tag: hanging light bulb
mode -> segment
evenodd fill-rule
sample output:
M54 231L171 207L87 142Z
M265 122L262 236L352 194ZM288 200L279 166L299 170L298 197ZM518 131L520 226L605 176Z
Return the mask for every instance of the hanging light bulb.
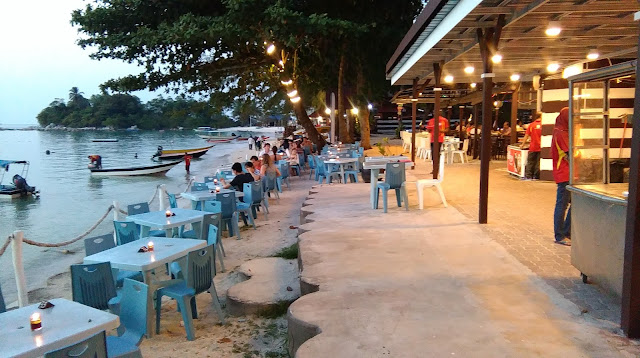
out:
M285 64L284 63L281 59L279 62L279 65L284 68Z
M520 80L520 75L518 74L513 74L510 76L510 80L513 82L516 82Z
M454 81L454 77L451 75L447 75L446 77L445 75L444 81L447 83L452 83Z
M290 99L292 103L297 103L302 99L298 96L297 96L295 97L294 97Z
M468 74L472 74L474 72L475 68L472 66L468 66L464 68L464 72Z
M470 86L472 88L476 88L477 86L477 84L475 83L471 83Z
M358 108L354 107L351 110L352 115L358 115L359 112Z
M587 56L587 59L592 60L597 60L599 57L599 53L597 49L593 48L591 48Z
M371 110L373 109L373 106L370 102L367 106L368 109Z
M493 55L491 59L494 64L501 63L503 56L501 54L497 53Z
M273 54L276 50L276 48L274 44L270 44L267 48L266 50L269 55Z
M298 93L298 91L294 89L294 90L291 91L286 94L291 98L296 97Z
M326 109L325 107L325 111L324 111L326 115L330 115L331 113L331 109L327 107Z
M290 79L286 81L281 81L282 84L286 86L288 86L292 84L294 82Z
M552 37L558 36L561 33L562 29L559 23L555 21L550 21L547 28L545 31L546 35Z
M551 73L555 72L559 70L560 66L559 64L554 62L555 63L550 63L547 67L547 71Z

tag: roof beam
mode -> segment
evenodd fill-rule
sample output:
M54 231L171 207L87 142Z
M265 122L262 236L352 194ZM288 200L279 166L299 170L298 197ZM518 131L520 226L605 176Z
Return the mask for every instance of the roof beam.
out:
M634 13L638 3L635 1L598 1L596 2L587 4L567 6L566 4L557 4L555 3L546 5L534 11L533 14L557 14L569 12L574 13L618 13L623 12Z

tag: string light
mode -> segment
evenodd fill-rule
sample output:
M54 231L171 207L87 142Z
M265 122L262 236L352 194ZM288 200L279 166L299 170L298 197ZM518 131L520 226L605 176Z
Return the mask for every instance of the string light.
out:
M326 109L325 107L325 111L324 111L326 115L330 115L331 113L331 109L327 107Z
M292 85L293 81L290 79L286 81L281 81L282 84L286 86Z
M296 97L294 97L290 99L292 103L297 103L302 99L298 96Z
M520 80L520 75L518 74L513 74L510 76L510 80L514 82L516 82Z
M266 50L269 55L273 54L276 50L276 48L274 44L270 44L267 48Z
M494 64L501 63L503 56L501 54L497 53L493 55L491 59Z
M555 72L559 70L560 66L558 63L550 63L547 67L547 71L551 73Z
M351 113L354 115L358 115L359 111L358 108L355 107L351 109Z
M294 89L294 90L291 91L286 94L291 98L296 97L298 93L298 91Z
M594 48L595 49L591 49L587 55L587 59L592 60L596 60L599 58L599 54L598 50Z
M468 66L464 68L464 72L468 74L472 74L474 72L475 68L472 66Z
M477 84L475 83L471 83L470 86L472 88L476 88L477 86Z
M454 81L454 77L451 75L447 75L446 77L445 75L444 81L447 83L452 83Z
M373 109L373 106L370 102L367 106L368 109L371 110Z

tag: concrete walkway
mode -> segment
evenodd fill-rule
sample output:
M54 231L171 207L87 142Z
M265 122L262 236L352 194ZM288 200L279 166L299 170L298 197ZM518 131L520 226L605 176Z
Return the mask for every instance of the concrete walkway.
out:
M392 204L387 215L369 208L369 184L338 184L315 187L302 209L303 224L300 228L301 284L303 294L316 290L293 303L289 311L289 345L298 357L441 357L445 356L480 357L637 357L636 346L622 343L620 337L610 332L611 327L583 313L582 309L566 299L490 237L487 231L453 207L433 206L423 212L415 209L415 194L410 196L411 209L408 213Z

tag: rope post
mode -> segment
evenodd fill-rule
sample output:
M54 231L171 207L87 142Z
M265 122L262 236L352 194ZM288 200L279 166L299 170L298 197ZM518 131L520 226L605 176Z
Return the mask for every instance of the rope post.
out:
M11 242L12 248L12 254L14 269L16 283L18 295L18 299L19 307L23 307L28 305L28 300L26 280L24 271L23 260L22 248L23 238L23 232L18 230L14 232L13 238Z
M166 185L165 184L161 184L158 188L158 192L159 200L160 211L164 211L168 208L167 197Z

